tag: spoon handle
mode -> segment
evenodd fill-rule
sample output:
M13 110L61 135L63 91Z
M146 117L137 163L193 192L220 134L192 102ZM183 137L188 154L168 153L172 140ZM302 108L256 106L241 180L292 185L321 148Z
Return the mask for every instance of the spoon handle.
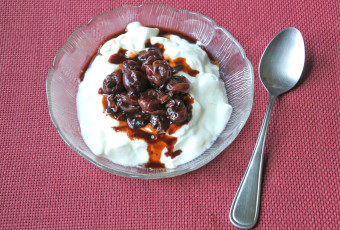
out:
M267 131L270 118L276 96L269 94L269 99L266 112L256 144L247 169L233 201L230 212L230 221L237 227L241 229L249 229L255 226L257 222L259 211L260 198L261 186L262 168L263 162L263 155Z

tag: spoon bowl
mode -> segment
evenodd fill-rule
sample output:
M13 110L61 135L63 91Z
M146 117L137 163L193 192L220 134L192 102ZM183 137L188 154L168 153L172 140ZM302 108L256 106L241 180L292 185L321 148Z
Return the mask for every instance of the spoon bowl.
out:
M288 91L296 85L301 76L305 60L305 49L302 34L295 28L287 28L276 35L266 48L261 58L259 66L259 73L261 81L264 86L269 93L277 96L278 95Z
M263 53L259 66L259 73L261 81L269 94L269 99L267 109L255 147L247 169L233 201L230 211L230 221L237 227L243 229L248 229L254 227L257 223L259 211L262 174L263 156L267 131L271 113L276 97L294 87L299 80L303 70L305 59L305 49L303 39L300 31L295 28L287 28L282 31L276 36L272 40Z

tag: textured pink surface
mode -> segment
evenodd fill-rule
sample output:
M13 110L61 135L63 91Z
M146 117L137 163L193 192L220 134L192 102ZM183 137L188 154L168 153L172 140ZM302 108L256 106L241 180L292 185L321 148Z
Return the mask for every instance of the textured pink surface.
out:
M266 145L261 213L257 229L338 229L340 224L339 200L340 174L339 151L339 34L339 3L335 1L223 1L161 1L171 6L201 13L213 19L219 26L223 26L240 42L253 65L255 73L255 93L253 110L247 123L234 143L213 161L199 170L174 178L158 180L137 180L112 175L95 167L70 149L59 136L49 117L45 89L46 76L56 53L75 29L89 20L92 16L126 4L138 5L143 1L85 1L81 4L74 1L45 1L37 2L7 1L1 0L0 39L1 101L0 112L0 151L0 229L36 229L47 228L70 229L98 228L121 229L234 229L228 219L229 209L254 147L266 107L267 95L258 77L258 62L265 47L275 34L286 27L297 27L304 36L306 48L306 60L305 79L300 86L277 100L273 112Z

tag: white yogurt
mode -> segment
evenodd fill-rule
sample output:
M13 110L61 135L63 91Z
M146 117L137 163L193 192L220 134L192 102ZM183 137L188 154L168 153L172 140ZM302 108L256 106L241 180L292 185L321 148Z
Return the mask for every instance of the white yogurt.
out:
M103 110L102 101L103 96L98 94L98 89L102 87L103 81L107 75L113 72L119 66L108 62L109 57L113 54L117 53L120 48L128 50L127 55L133 56L145 49L145 44L146 40L150 39L151 44L159 43L164 45L165 50L164 55L168 55L172 60L182 56L191 68L200 72L194 78L183 72L179 72L178 75L184 75L190 82L190 94L194 99L192 117L188 124L184 125L171 136L177 137L177 142L174 148L174 152L179 149L183 152L173 159L164 155L167 149L162 150L161 162L168 168L172 168L190 161L194 159L212 145L215 140L225 127L230 117L232 109L228 103L223 84L219 79L218 67L210 62L207 54L196 44L192 44L177 36L173 35L167 38L157 36L160 31L156 28L143 27L139 22L132 22L127 27L127 32L105 43L100 50L100 54L95 58L90 66L85 73L84 80L80 83L77 98L77 109L81 132L85 142L94 154L103 156L115 163L127 166L137 166L147 163L149 159L146 142L142 140L130 140L124 132L115 132L111 127L118 126L119 122L105 114Z

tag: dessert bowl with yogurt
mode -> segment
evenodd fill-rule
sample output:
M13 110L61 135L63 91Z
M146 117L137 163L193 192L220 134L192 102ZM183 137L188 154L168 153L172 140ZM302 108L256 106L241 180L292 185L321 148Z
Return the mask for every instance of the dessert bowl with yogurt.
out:
M125 6L95 17L86 25L79 28L57 54L47 80L47 94L51 118L61 136L70 147L82 156L102 169L118 175L142 178L158 178L175 176L199 168L213 159L233 141L247 120L252 106L253 88L253 73L252 68L241 47L237 42L225 29L216 26L214 22L196 13L175 9L159 4L144 4L137 7Z

